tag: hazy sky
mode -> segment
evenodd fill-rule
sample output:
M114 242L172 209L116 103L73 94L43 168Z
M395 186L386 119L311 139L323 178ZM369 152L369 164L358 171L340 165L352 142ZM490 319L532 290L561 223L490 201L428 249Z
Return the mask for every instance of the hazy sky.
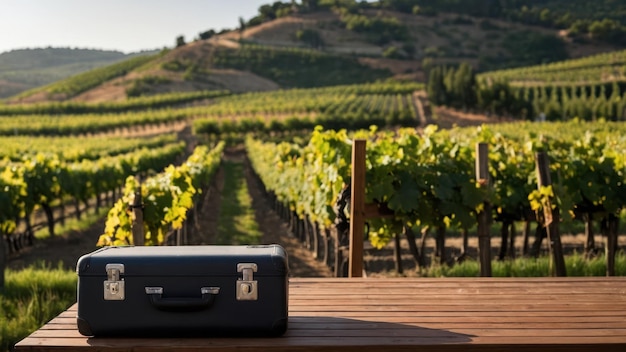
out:
M201 32L211 29L237 28L241 16L247 21L258 13L259 6L272 3L272 0L0 0L0 53L16 49L48 47L46 46L114 50L129 52L167 47L174 47L176 36L183 35L186 41L192 41Z

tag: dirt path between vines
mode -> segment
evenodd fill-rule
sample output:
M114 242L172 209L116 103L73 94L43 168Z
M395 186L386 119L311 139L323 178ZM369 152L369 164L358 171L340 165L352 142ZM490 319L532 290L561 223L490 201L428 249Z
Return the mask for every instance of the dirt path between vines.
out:
M287 226L272 209L263 195L262 191L254 180L252 172L246 162L245 150L241 147L226 149L222 159L245 164L245 177L249 193L252 200L252 206L255 210L255 219L263 235L261 242L265 244L279 244L285 248L289 256L290 277L328 277L332 276L328 268L313 258L311 253L303 247L301 243L289 232ZM191 243L200 244L213 244L217 235L217 220L220 208L221 198L213 195L221 194L224 183L224 174L221 168L216 175L214 184L210 190L210 194L203 205L199 226Z

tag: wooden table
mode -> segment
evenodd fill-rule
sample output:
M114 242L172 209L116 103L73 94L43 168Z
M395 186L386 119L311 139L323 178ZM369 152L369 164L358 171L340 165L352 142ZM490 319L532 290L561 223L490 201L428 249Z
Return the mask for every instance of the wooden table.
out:
M79 335L75 325L76 305L17 344L16 351L295 351L512 351L626 351L626 277L612 278L500 278L390 279L311 279L295 278L290 280L289 315L289 329L282 338L89 338Z

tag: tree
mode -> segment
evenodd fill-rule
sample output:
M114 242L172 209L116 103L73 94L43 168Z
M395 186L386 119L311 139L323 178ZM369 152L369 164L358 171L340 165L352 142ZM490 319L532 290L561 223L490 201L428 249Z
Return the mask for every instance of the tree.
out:
M210 38L217 33L212 29L207 31L199 33L199 39L201 40L205 40Z
M585 20L582 20L578 19L580 20L575 20L570 26L568 30L570 34L575 35L586 33L589 31L589 22Z
M430 102L435 105L445 105L447 102L447 95L445 86L444 81L444 75L443 68L440 66L431 69L429 74L429 78L427 86L427 90Z
M543 25L551 25L553 21L552 20L552 15L549 9L545 8L542 10L541 10L539 18Z
M264 21L276 19L275 9L270 5L265 4L267 5L265 5L260 6L258 11L259 11L260 16Z
M176 46L177 48L182 46L186 45L186 43L183 35L179 35L181 36L176 37Z
M324 41L322 37L318 31L311 29L304 29L296 31L296 38L301 41L314 48L320 48L324 46Z
M589 32L592 38L605 41L612 42L617 42L624 41L623 36L626 32L620 24L619 22L606 18L601 21L595 21L589 25Z
M240 42L243 38L243 34L246 28L246 23L243 17L239 17L239 36Z
M462 63L458 68L454 74L454 88L453 86L454 95L458 101L458 105L463 107L465 109L470 109L476 107L477 100L476 87L476 78L472 67L466 63Z

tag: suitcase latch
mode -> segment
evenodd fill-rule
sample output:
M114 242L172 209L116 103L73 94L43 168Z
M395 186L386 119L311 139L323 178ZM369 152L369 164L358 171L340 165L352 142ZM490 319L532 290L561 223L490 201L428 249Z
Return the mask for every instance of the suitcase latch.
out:
M107 273L107 280L104 281L104 300L125 300L125 281L121 276L124 272L124 264L107 264L105 268Z
M236 285L237 285L236 290L237 300L258 300L258 286L257 282L253 277L253 273L257 271L257 264L253 263L237 263L237 272L241 272L243 274L243 278L238 278Z

